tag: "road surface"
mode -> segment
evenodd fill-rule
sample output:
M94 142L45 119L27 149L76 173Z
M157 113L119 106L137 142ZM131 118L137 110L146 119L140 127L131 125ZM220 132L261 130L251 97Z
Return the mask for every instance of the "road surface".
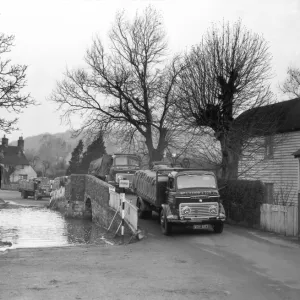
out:
M1 198L7 202L14 204L28 206L47 206L49 203L50 198L48 196L47 198L43 198L40 200L34 200L34 198L33 197L29 197L26 199L22 199L21 197L21 193L17 191L0 190L0 198Z
M0 299L155 299L204 299L217 300L221 299L242 300L300 300L300 246L298 242L285 238L280 238L275 235L230 226L226 226L223 233L218 235L207 231L194 232L177 229L173 235L168 237L162 235L156 219L144 220L139 223L147 233L147 237L140 242L124 246L51 248L45 249L22 249L0 254ZM16 201L25 201L17 198L11 194L12 199Z

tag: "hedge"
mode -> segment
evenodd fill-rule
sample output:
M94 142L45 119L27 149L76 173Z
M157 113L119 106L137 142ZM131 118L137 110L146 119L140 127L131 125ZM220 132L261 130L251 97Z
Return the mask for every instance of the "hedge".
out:
M264 189L262 181L240 180L227 180L227 181L219 179L218 184L220 191L220 197L223 202L224 207L226 212L227 219L234 222L239 224L243 224L247 226L252 227L259 225L260 221L260 206L264 201Z

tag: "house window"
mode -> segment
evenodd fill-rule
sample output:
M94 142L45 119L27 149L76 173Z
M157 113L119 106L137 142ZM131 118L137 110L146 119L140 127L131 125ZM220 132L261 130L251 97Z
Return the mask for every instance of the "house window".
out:
M273 158L274 152L274 137L272 136L269 136L265 137L265 155L264 155L266 159L271 158Z
M19 180L27 180L28 176L29 175L19 175Z
M24 169L24 165L22 165L21 164L20 169Z
M265 203L269 204L273 204L274 202L274 198L273 200L274 194L274 184L272 183L265 183Z

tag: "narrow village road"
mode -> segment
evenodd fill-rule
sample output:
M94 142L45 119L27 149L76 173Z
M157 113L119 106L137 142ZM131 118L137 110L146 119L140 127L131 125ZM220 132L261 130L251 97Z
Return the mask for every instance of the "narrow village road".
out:
M12 191L4 190L0 190L0 198L10 203L18 205L33 206L47 206L49 203L50 198L44 198L40 200L34 200L33 197L30 197L26 199L22 199L21 197L21 193L18 191Z
M220 235L205 231L195 232L176 229L173 235L168 237L162 235L157 221L154 216L152 220L143 220L139 223L148 235L142 241L124 246L81 246L61 248L29 249L19 249L0 254L0 299L131 299L204 299L217 300L221 299L242 300L286 299L293 300L300 300L300 242L257 231L227 226Z

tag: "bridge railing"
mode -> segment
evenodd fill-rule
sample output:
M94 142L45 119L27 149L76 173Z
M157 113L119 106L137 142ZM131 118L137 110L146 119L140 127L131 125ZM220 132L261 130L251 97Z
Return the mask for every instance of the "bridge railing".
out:
M130 227L135 231L137 231L138 227L138 208L125 198L125 217L124 215L125 220ZM121 216L122 207L122 203L120 195L111 189L110 188L109 195L110 193L109 206L111 207L118 211Z

